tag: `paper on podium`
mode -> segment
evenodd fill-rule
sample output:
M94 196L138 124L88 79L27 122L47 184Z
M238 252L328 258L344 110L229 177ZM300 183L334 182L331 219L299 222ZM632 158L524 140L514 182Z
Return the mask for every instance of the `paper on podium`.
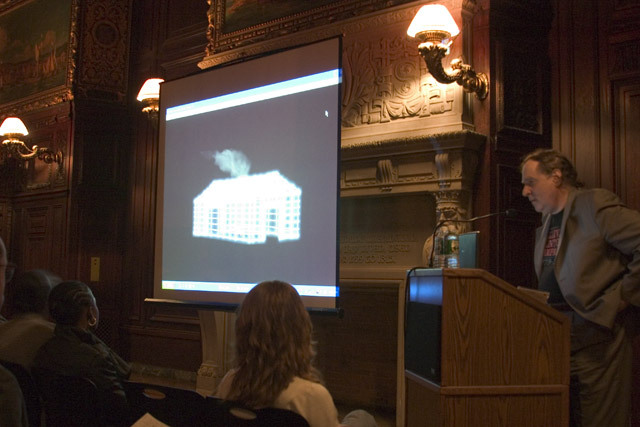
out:
M550 295L549 292L543 291L521 286L517 286L517 289L523 292L524 293L529 295L541 302L546 304Z
M165 424L158 420L150 414L146 413L131 426L134 427L171 427Z

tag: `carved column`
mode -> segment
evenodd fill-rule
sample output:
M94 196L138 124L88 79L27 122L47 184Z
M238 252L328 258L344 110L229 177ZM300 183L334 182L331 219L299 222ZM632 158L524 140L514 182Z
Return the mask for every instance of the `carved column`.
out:
M470 151L445 152L438 152L434 157L437 175L439 190L432 193L436 200L436 225L444 221L450 221L443 224L440 231L446 234L460 234L470 230L470 224L456 221L468 219L471 205L472 183L471 177L474 176L477 164L477 153ZM423 260L426 265L430 265L434 235L432 235L425 242L423 250Z

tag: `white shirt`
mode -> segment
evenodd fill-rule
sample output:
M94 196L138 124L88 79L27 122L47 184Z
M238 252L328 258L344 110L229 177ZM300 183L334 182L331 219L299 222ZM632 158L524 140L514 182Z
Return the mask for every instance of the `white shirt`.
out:
M274 402L273 407L290 410L303 416L312 427L339 427L338 414L332 398L329 392L323 385L298 377L294 377L290 384L280 394ZM224 399L229 395L232 381L236 371L231 369L225 376L220 383L217 390L216 397Z

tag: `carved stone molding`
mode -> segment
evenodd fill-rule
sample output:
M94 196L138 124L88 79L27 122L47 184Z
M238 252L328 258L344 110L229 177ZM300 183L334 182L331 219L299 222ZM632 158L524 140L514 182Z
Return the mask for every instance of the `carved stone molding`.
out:
M342 197L421 192L434 193L452 191L471 192L480 150L485 141L486 136L470 131L457 131L412 138L393 139L350 145L343 145L341 153L341 193ZM469 208L465 202L464 209Z
M372 39L368 37L344 40L343 66L344 70L342 128L343 141L360 141L374 138L387 140L391 134L396 138L401 136L408 137L436 131L461 130L462 94L456 85L441 85L428 73L425 63L418 53L415 42L404 35L394 35L384 34Z
M341 197L386 195L422 192L431 194L436 201L435 223L444 220L468 219L470 215L474 177L476 172L480 150L486 138L484 135L469 131L457 131L421 137L372 142L348 146L343 146L341 162ZM460 233L467 231L470 227L464 223L448 223L444 226L449 232ZM423 261L428 264L432 245L432 238L428 237L423 248Z

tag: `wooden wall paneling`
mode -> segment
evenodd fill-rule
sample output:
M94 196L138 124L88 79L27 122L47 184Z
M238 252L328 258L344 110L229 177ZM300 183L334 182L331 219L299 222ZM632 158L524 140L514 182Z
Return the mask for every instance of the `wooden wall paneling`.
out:
M126 172L130 183L126 197L125 242L123 265L123 282L130 285L122 287L124 324L143 322L145 317L144 298L153 296L153 274L156 191L157 154L158 132L157 123L141 111L142 106L136 99L139 89L147 78L162 77L159 73L157 52L160 34L164 34L161 19L166 19L166 1L135 1L133 7L131 44L130 77L132 83L129 89L128 102L129 113L132 118L132 141L126 152L127 161Z
M66 278L68 271L67 258L68 254L67 247L68 240L67 227L68 186L72 128L69 103L62 103L51 107L21 113L20 116L28 128L29 134L25 139L28 146L36 145L63 152L64 159L61 167L54 163L49 165L39 160L2 165L3 170L13 175L10 186L3 189L7 202L5 216L5 237L12 260L17 263L20 270L36 268L46 268Z
M198 0L181 1L163 0L134 2L132 22L132 53L130 75L133 82L128 94L129 113L132 118L131 125L132 143L126 149L128 160L125 172L130 183L125 200L126 211L125 222L125 245L123 262L123 307L122 338L123 354L131 360L146 364L196 371L202 360L197 311L148 306L143 300L153 296L154 254L157 168L158 156L158 125L140 111L141 107L135 98L141 85L147 78L156 77L167 79L176 78L198 71L196 63L202 59L206 43L207 7L206 1ZM156 349L149 353L148 348Z
M11 200L5 196L0 196L0 236L5 244L5 245L10 254L10 233L12 220L11 209Z
M608 70L610 60L608 31L611 27L612 14L614 10L610 5L610 1L596 0L597 6L597 48L598 72L597 76L598 92L598 138L600 142L598 155L601 160L599 165L600 177L599 186L617 192L618 188L616 181L617 170L615 145L613 140L614 132L614 118L613 89Z
M128 360L141 364L158 367L163 367L194 372L198 369L202 361L200 335L199 328L191 331L150 326L134 326L124 326L124 332L121 337L122 346L126 351L125 356Z
M552 139L554 148L564 153L570 153L574 150L573 143L572 123L570 119L571 115L572 97L574 85L573 78L573 49L574 39L573 34L570 30L573 25L568 5L561 9L560 5L568 3L563 0L553 0L554 18L549 43L549 53L551 57L551 82Z
M205 0L167 0L167 16L171 18L163 21L166 25L163 33L164 37L159 46L159 58L161 65L163 77L167 80L182 77L200 71L197 64L204 58L207 42L206 33L208 24L207 15L208 6Z
M334 400L341 402L354 408L367 407L393 412L396 406L397 378L396 365L397 361L398 315L398 281L362 280L341 280L341 289L340 302L345 314L342 318L332 315L312 315L317 351L316 363Z
M133 322L143 321L144 298L153 296L154 244L156 193L157 144L156 129L148 117L138 110L134 115L134 138L132 146L128 150L130 162L128 170L130 185L126 201L125 236L125 243L123 265L123 282L129 285L123 287L123 303L124 317Z
M552 70L553 90L553 146L572 160L578 171L579 177L589 187L605 187L613 190L613 153L611 147L610 88L604 65L607 58L602 39L606 37L602 30L607 28L606 13L599 13L606 9L610 9L610 4L598 8L596 2L555 2L554 4L555 15L550 50L555 65Z
M537 281L533 264L533 251L535 243L535 231L539 221L539 216L533 209L528 199L522 196L521 174L517 166L511 166L518 161L515 158L512 164L498 165L497 177L499 197L503 202L504 209L515 209L519 212L515 218L498 217L490 220L500 222L498 237L496 244L499 259L503 261L497 267L499 277L511 284L537 288Z
M121 300L124 219L125 213L125 196L129 178L125 173L126 158L124 154L130 143L129 120L125 106L115 102L106 102L100 99L79 98L74 101L74 138L73 171L71 182L69 222L70 247L69 252L69 277L87 283L95 294L101 313L101 326L97 331L107 344L118 350L118 330L122 307ZM99 259L100 266L97 280L91 277L91 258Z
M22 271L38 268L48 269L62 277L66 275L66 253L67 203L66 192L51 195L26 197L13 201L12 223L11 254L12 261L17 264L17 268Z
M614 83L615 116L616 122L615 146L618 153L619 173L619 193L622 199L632 208L640 210L640 171L637 165L640 154L640 119L640 79L631 79Z
M611 149L614 153L613 159L615 166L615 190L627 204L636 209L640 209L639 187L637 183L640 175L636 170L635 164L640 157L637 141L640 137L640 128L637 119L640 115L640 2L617 1L613 8L607 6L607 2L600 0L600 8L607 20L599 28L604 38L602 51L606 53L607 62L600 67L606 79L603 83L603 88L611 97L608 125L613 122Z
M484 51L490 66L490 96L480 105L476 102L476 129L487 129L489 138L481 163L474 198L474 214L476 215L519 207L526 212L532 209L523 203L519 194L521 188L518 167L522 156L537 147L549 146L551 141L550 84L548 77L550 64L548 55L539 45L545 46L551 26L551 5L547 2L518 2L504 0L496 2L479 2L476 34L481 42L490 45L475 47L476 55ZM484 221L478 221L475 227L481 234L479 252L479 266L512 282L522 284L532 284L530 273L533 247L529 248L509 244L514 232L523 232L529 236L535 229L535 221L519 219L515 221L495 219Z
M572 13L574 25L572 31L574 41L582 47L573 50L574 68L574 96L572 109L574 141L574 150L569 154L579 172L579 176L590 187L601 187L601 164L603 160L600 156L599 120L600 116L599 83L597 78L599 69L597 34L597 10L594 2L581 2L580 7L576 7Z

